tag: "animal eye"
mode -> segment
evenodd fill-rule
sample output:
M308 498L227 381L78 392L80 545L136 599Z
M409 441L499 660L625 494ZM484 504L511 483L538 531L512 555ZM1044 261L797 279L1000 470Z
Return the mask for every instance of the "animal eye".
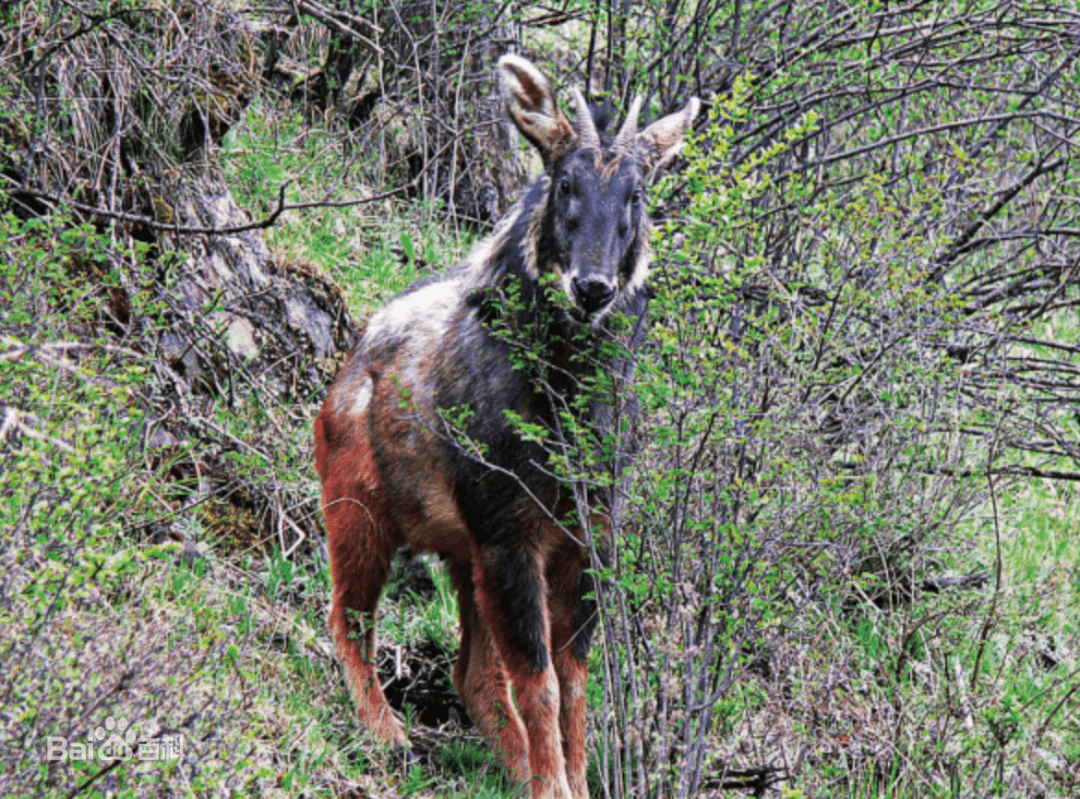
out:
M560 182L558 188L559 195L564 197L570 194L571 190L571 185L569 179L564 177Z
M642 191L639 189L635 189L632 193L630 198L630 202L634 205L638 205L642 200Z

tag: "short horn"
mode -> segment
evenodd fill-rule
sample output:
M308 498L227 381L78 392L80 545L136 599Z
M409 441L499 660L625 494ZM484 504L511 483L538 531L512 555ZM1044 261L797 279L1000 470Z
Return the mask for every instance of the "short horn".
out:
M583 94L579 88L575 86L572 90L576 106L577 125L579 140L577 145L581 148L589 148L600 150L602 145L587 103Z
M638 121L643 103L643 97L640 95L636 95L633 100L625 120L617 135L613 145L615 147L628 147L637 133L637 129Z

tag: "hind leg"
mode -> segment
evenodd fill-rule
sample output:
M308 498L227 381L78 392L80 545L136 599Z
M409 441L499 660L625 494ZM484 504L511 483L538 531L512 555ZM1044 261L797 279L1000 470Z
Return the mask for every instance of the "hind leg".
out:
M530 779L527 737L523 723L514 706L510 691L510 685L490 632L480 618L476 604L471 562L453 561L450 566L452 581L458 593L462 633L461 649L453 673L455 685L466 706L471 717L483 736L499 754L504 764L514 778L523 783Z
M337 658L344 668L361 724L382 741L401 747L408 746L404 731L388 705L376 669L375 613L381 591L386 581L396 544L380 482L370 455L365 424L356 425L350 432L348 442L339 450L329 452L323 413L316 422L317 467L323 479L322 503L326 520L333 587L329 623L335 643Z

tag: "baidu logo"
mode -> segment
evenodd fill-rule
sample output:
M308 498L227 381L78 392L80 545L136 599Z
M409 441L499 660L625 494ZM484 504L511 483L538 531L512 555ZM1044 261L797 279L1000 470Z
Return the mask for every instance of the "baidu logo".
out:
M65 737L46 737L46 761L78 760L127 761L134 758L142 761L165 760L179 760L182 756L182 735L169 735L152 738L138 735L125 718L115 719L110 715L103 726L99 726L90 733L86 742L69 742Z

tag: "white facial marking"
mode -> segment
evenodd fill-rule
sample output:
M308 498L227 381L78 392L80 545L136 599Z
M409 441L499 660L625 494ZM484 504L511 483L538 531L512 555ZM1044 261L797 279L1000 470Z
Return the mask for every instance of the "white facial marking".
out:
M576 306L576 299L573 292L572 284L574 275L564 271L560 273L560 284L567 298Z

